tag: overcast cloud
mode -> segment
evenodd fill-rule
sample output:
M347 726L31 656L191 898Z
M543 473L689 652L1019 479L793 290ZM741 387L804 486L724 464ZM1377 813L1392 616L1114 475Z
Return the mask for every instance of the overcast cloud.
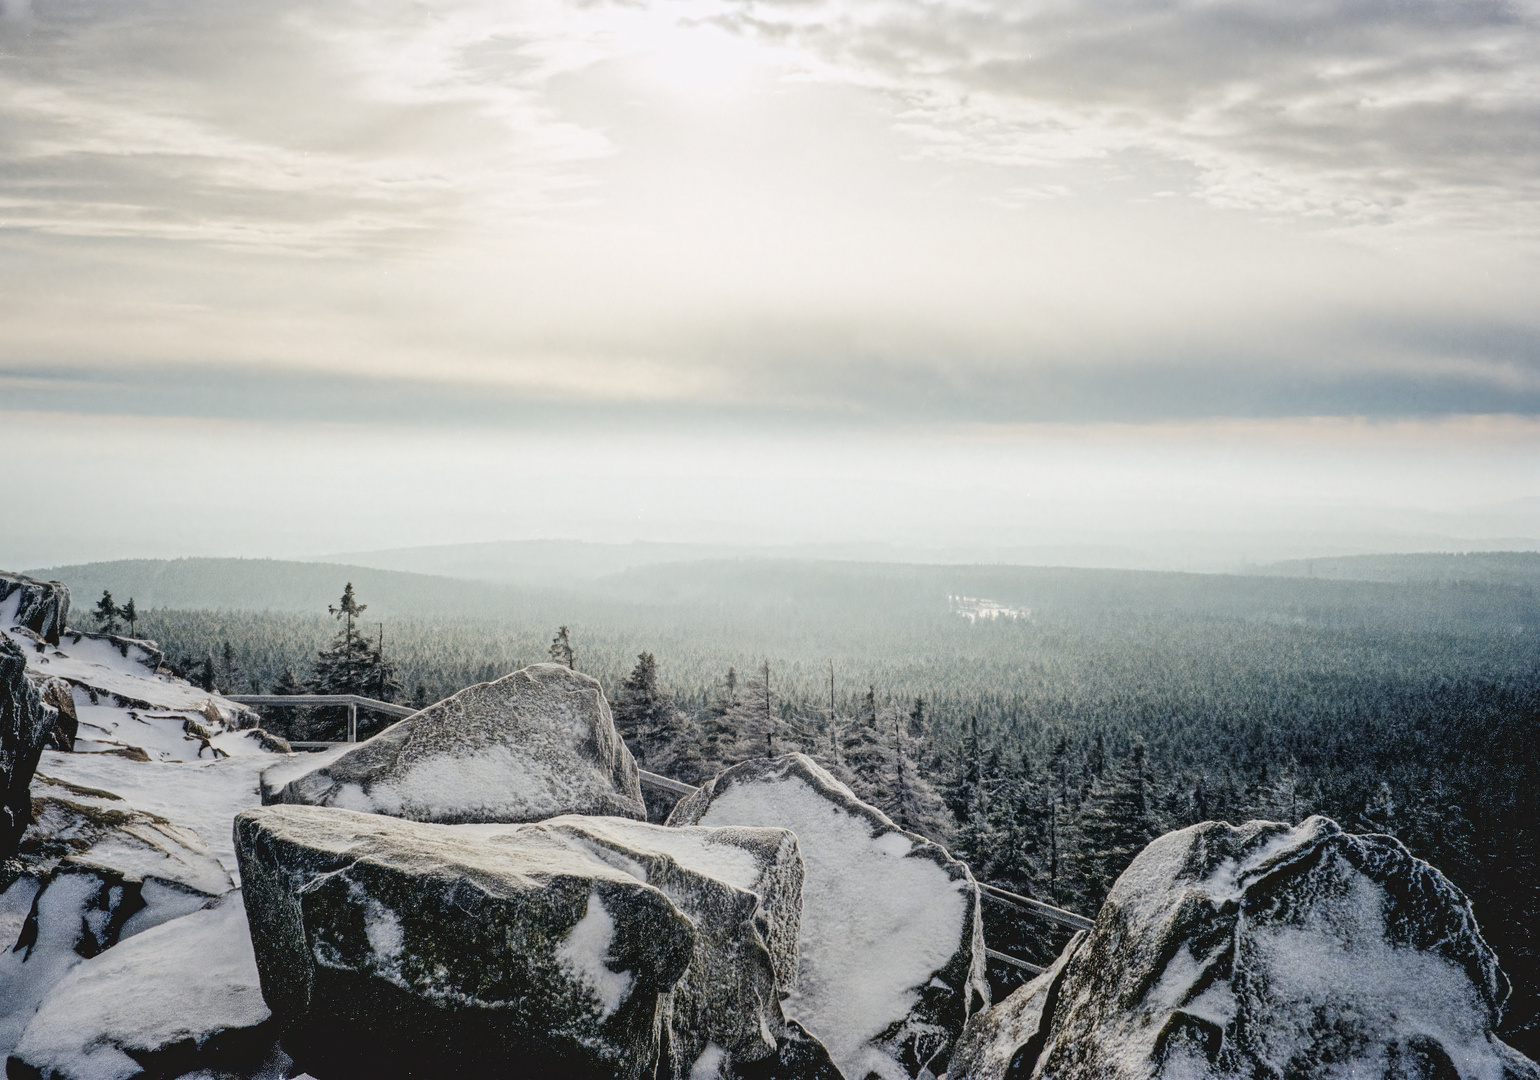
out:
M960 430L1114 422L1168 433L1194 424L1269 423L1267 439L1309 441L1317 417L1438 425L1447 417L1540 414L1540 4L1480 2L1036 2L1032 0L712 0L238 4L221 0L4 0L0 31L0 423L31 430L47 415L81 432L114 416L239 422L485 429L516 472L520 452L496 432L626 430L633 445L675 446L669 433L752 429L787 449L846 430L886 439L926 430L957 447ZM1476 455L1514 498L1537 494L1534 430L1526 421ZM234 470L246 467L242 439L210 440Z

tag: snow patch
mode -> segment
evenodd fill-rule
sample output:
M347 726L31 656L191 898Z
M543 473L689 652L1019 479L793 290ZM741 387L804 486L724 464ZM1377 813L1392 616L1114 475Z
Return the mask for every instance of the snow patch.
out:
M914 1008L919 990L952 958L971 912L967 881L953 879L930 859L906 857L915 845L907 837L890 832L873 839L871 823L842 809L797 777L771 782L738 782L714 799L699 823L708 826L738 825L781 826L795 831L806 868L798 945L798 980L783 1009L822 1041L845 1076L862 1077L874 1072L885 1080L909 1080L900 1062L869 1043Z
M151 1052L189 1040L199 1045L218 1032L255 1026L270 1016L261 994L243 903L234 892L218 904L153 928L78 965L50 991L15 1048L15 1056L48 1074L105 1080L123 1080L143 1073L143 1067L128 1052Z
M601 1008L600 1019L605 1019L615 1012L630 991L634 977L630 971L616 972L608 967L606 961L615 933L615 924L596 891L590 893L584 916L573 928L556 951L558 957L597 998Z

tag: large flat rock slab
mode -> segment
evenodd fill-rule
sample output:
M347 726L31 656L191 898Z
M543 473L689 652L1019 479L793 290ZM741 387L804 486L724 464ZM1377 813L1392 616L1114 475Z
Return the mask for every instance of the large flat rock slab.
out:
M1213 821L1168 834L1149 844L1116 882L1090 931L1074 939L1053 968L971 1023L949 1074L955 1080L1175 1080L1188 1077L1425 1080L1432 1078L1538 1080L1540 1068L1495 1038L1508 986L1462 892L1391 837L1348 835L1329 819L1314 816L1298 826L1253 821L1240 828Z
M263 802L328 806L436 823L530 822L570 813L646 818L635 761L616 731L609 707L598 681L560 665L539 664L460 692L401 721L361 744L336 748L321 755L301 755L273 767L263 777Z
M693 924L661 889L555 828L465 829L323 807L273 806L242 812L234 823L244 894L263 995L280 1026L285 1050L316 1077L337 1078L555 1076L652 1080L671 993L691 963L698 935Z
M846 1080L894 1080L945 1071L948 1054L970 1013L988 1002L978 889L966 866L938 845L900 829L879 810L864 803L807 756L795 755L750 761L727 770L676 807L668 822L674 826L779 826L795 832L806 869L799 929L797 979L783 1005L785 1014L822 1042Z

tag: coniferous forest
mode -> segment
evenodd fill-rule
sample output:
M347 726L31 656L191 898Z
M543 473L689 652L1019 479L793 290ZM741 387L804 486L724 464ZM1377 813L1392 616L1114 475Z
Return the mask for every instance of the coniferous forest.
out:
M268 610L209 594L207 607L157 605L154 581L106 564L58 571L83 599L102 589L137 598L137 633L159 642L178 671L225 692L347 692L420 705L536 661L566 662L602 681L621 730L643 768L692 783L744 758L798 750L810 753L904 826L944 842L985 880L1089 915L1149 838L1201 820L1297 820L1322 812L1351 830L1391 833L1465 889L1514 986L1504 1037L1531 1056L1540 1051L1540 978L1535 931L1540 911L1540 560L1521 560L1503 576L1413 572L1376 581L993 567L933 567L738 561L647 568L601 580L581 591L529 590L401 575L269 563ZM986 908L990 945L1046 963L1064 941L1052 931L1025 929ZM275 709L266 723L291 738L339 738L340 715ZM312 574L334 581L328 604L315 605ZM999 989L1012 984L1012 971L990 971ZM365 719L365 736L387 722Z

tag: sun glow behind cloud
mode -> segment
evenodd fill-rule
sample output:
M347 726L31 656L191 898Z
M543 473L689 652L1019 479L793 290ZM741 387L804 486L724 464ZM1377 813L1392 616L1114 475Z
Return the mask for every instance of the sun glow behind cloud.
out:
M1318 5L1287 10L1255 0L1124 9L1084 3L666 0L645 4L483 3L69 5L40 0L0 18L0 286L0 422L15 430L21 412L126 417L137 438L182 416L274 424L302 445L304 423L344 419L367 431L483 431L496 461L546 460L515 432L558 431L569 453L623 426L627 460L650 461L670 477L689 455L718 456L710 439L672 444L678 431L763 432L726 485L795 461L808 491L866 506L825 481L830 430L886 441L860 468L901 460L918 476L956 449L959 474L989 469L979 438L1062 424L1062 454L1092 463L1064 483L1065 497L1128 499L1121 482L1216 506L1248 487L1224 461L1243 462L1275 498L1396 499L1425 508L1535 494L1533 441L1477 439L1475 421L1448 420L1484 449L1450 456L1479 474L1460 484L1393 430L1405 422L1431 440L1445 417L1540 414L1538 21L1534 5ZM1276 423L1295 425L1298 476L1243 451ZM1368 423L1361 441L1313 456L1309 423ZM806 522L852 536L881 514L826 514L798 501ZM1053 482L1014 464L1006 490L1044 500ZM1223 453L1190 425L1241 425ZM1169 430L1189 431L1190 459L1169 454Z

